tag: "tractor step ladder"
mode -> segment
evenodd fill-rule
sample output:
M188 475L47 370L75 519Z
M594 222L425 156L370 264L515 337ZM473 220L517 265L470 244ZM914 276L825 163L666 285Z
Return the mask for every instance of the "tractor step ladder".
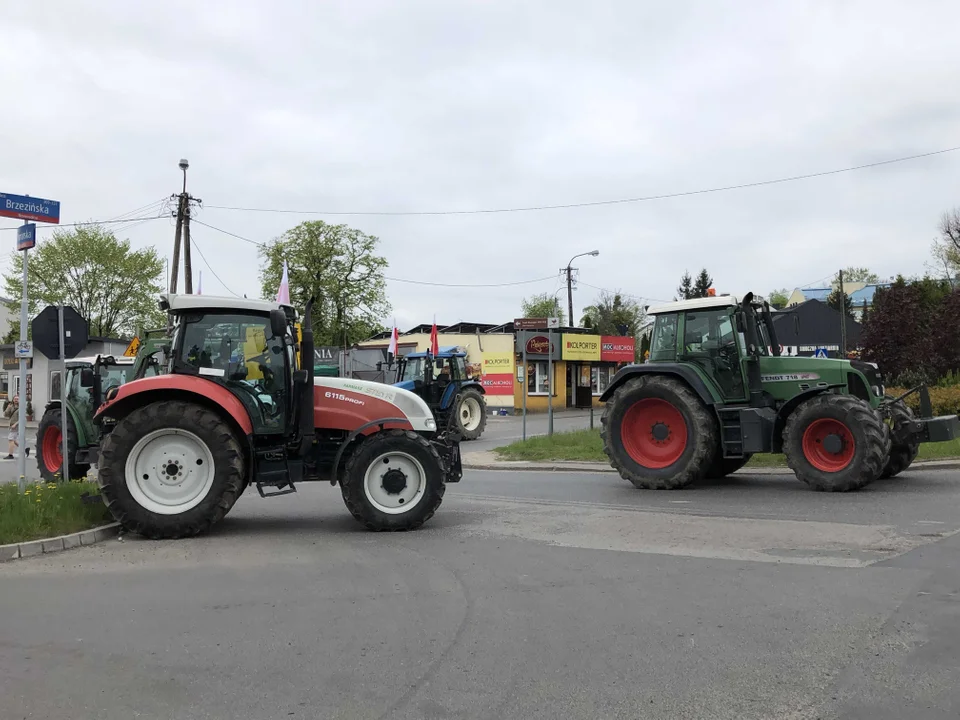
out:
M724 457L731 458L739 458L744 457L742 429L739 409L720 409L719 413L721 437L720 438Z
M268 449L258 449L255 453L255 469L257 491L261 497L273 497L298 492L294 483L294 474L290 472L287 454L285 448L270 448ZM269 492L264 490L270 488Z

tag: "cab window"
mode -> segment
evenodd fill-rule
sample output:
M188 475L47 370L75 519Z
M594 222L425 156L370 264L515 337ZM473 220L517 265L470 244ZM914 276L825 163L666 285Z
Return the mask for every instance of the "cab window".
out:
M656 316L651 342L650 353L650 361L672 361L676 359L677 332L678 314L665 314Z

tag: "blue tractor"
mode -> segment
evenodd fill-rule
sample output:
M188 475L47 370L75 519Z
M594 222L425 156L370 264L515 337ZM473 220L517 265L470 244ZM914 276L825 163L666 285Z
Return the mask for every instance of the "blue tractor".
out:
M413 352L399 359L395 386L412 391L426 402L434 414L438 427L442 427L452 419L464 440L473 440L479 438L485 429L486 417L485 390L479 381L467 376L465 359L467 353L456 347L442 347L436 357L428 352Z

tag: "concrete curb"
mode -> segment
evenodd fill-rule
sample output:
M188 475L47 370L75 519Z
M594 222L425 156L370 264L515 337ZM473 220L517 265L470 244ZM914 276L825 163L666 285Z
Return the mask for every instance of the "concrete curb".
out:
M464 462L463 469L498 471L574 472L607 473L617 473L609 464L597 462L560 462L499 461L492 463L474 463ZM954 460L915 462L909 470L918 469L936 470L951 469L960 469L960 459ZM767 468L745 468L738 470L736 474L761 475L793 475L792 471L784 467L771 467Z
M120 530L119 522L106 525L67 535L12 544L0 545L0 563L39 555L53 553L81 546L88 546L109 539L118 535Z

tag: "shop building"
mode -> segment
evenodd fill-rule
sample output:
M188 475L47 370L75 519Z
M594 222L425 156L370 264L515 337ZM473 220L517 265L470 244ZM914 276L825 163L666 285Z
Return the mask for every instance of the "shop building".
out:
M468 376L480 379L485 389L487 407L492 410L513 408L515 364L513 360L514 339L511 324L501 325L473 323L458 323L450 326L438 326L439 344L441 348L456 347L466 352L466 370ZM398 353L403 356L413 352L426 352L430 347L430 336L432 324L422 324L399 334ZM362 348L387 350L390 340L390 332L383 332L357 345Z
M60 370L60 359L49 359L36 350L33 358L27 361L27 373L25 390L26 401L30 403L27 409L32 411L33 420L38 421L49 401L52 376ZM0 349L0 400L4 401L10 397L19 394L22 402L25 394L19 392L19 359L14 356L14 344L1 344ZM83 351L79 352L78 357L94 356L98 354L119 356L123 354L128 345L128 341L114 338L91 337Z
M544 330L522 330L515 333L515 348L517 370L514 397L515 410L522 410L525 393L527 412L542 412L548 409L551 391L554 409L600 407L600 398L618 369L635 360L635 340L631 337L594 335L580 328L562 328L548 332ZM524 364L524 348L527 352Z

